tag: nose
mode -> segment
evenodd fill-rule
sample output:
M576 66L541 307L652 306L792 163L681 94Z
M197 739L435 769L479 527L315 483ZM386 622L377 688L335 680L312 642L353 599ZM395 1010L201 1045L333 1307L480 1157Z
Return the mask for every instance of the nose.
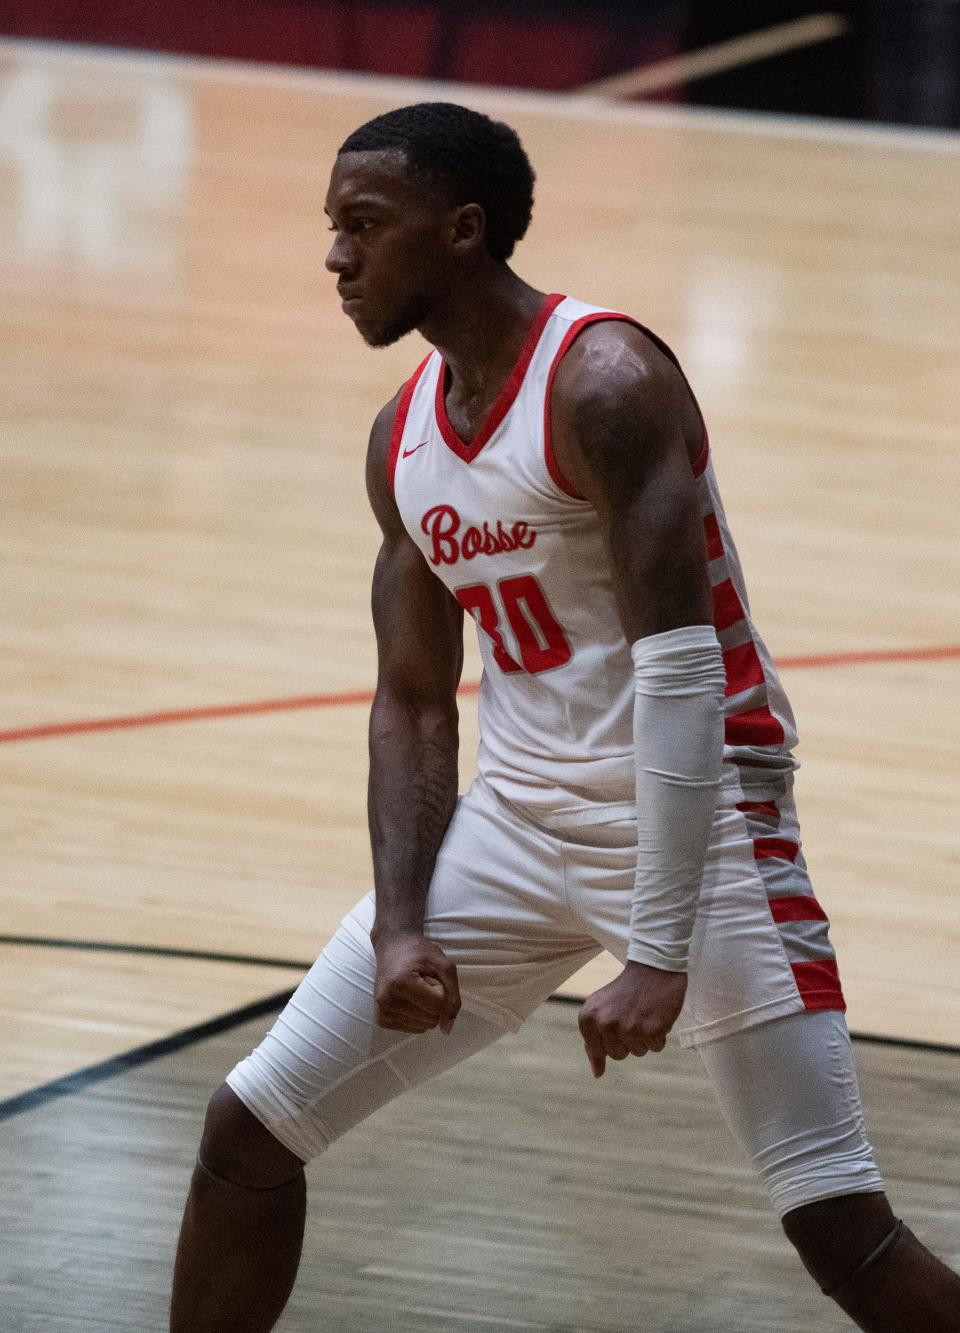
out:
M342 232L338 232L335 236L325 261L325 268L332 273L341 274L350 273L355 260L348 237Z

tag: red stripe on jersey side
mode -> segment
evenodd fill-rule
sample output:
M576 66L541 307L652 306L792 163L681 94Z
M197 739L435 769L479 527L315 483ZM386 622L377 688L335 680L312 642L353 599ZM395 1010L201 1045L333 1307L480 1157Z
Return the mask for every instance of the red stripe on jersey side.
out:
M760 860L772 858L783 859L794 862L799 852L799 846L797 842L785 838L769 837L760 837L753 840L755 860Z
M746 643L723 652L723 660L727 681L725 693L728 698L737 695L746 690L764 683L765 679L762 666L754 643L752 639Z
M715 514L711 512L705 516L703 521L706 540L708 561L719 559L724 555L724 548L717 518Z
M402 437L412 398L417 384L430 359L431 353L423 361L403 387L394 420L392 430L387 460L387 474L391 493L394 489L395 475Z
M798 895L770 899L769 903L773 920L777 923L800 921L826 921L827 917L819 903L811 896Z
M445 407L446 375L446 362L442 360L438 378L435 403L437 423L444 441L453 452L465 462L472 462L499 427L517 397L540 338L550 317L559 304L567 298L562 294L552 293L545 298L529 330L516 364L498 396L473 439L468 442L463 440L449 421Z
M544 406L544 439L545 461L549 474L559 489L572 498L585 499L568 481L559 466L553 449L550 405L553 382L560 364L570 346L587 326L602 321L617 321L629 323L642 330L642 326L629 316L615 312L599 311L585 316L571 324L555 355L548 374Z
M725 719L725 741L729 746L770 746L782 744L785 738L783 727L766 705Z
M806 1010L835 1010L844 1011L846 1006L841 987L836 960L830 959L791 964L791 969Z
M758 707L725 718L724 740L728 746L765 747L782 745L785 739L784 728L766 703ZM761 684L766 688L766 677L752 638L748 643L725 652L723 656L727 680L725 694L728 699L747 689ZM745 619L745 612L732 581L728 579L714 588L715 627L720 630L738 622L734 619L722 625L719 617L732 615L734 598L740 609L740 619ZM703 519L708 561L721 559L725 553L722 535L716 514L710 511ZM751 807L749 802L738 808L746 811Z
M713 587L714 626L718 632L725 630L744 619L745 612L732 580L727 579Z
M765 801L757 802L745 801L737 803L736 808L739 812L761 814L766 815L779 820L780 816L780 811L774 801Z

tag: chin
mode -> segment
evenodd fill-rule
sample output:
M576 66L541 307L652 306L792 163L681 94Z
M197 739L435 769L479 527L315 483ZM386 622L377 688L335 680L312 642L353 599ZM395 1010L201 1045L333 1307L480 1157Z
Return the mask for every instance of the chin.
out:
M354 321L356 328L367 345L374 348L383 348L391 345L415 330L423 322L426 313L422 303L418 302L390 320L375 326L361 320Z
M376 348L385 348L400 340L409 330L405 328L398 331L393 329L366 331L357 327L367 347Z

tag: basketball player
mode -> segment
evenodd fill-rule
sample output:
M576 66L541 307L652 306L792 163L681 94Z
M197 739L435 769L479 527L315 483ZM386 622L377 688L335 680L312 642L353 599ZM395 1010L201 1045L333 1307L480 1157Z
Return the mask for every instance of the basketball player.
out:
M348 316L370 346L386 346L416 328L435 349L375 421L367 455L368 492L384 536L372 584L380 673L371 719L370 819L376 890L350 913L260 1047L233 1071L211 1101L180 1238L171 1323L175 1333L272 1329L296 1278L305 1209L304 1163L381 1105L515 1029L574 971L605 947L623 963L622 973L583 1004L579 1025L594 1076L607 1062L662 1049L670 1030L700 1053L728 1124L755 1164L788 1235L813 1278L863 1330L935 1333L960 1330L960 1281L893 1216L864 1131L836 961L803 861L792 794L794 719L752 617L715 482L703 420L674 355L655 335L623 315L531 289L506 263L531 219L533 171L513 130L467 109L443 103L406 107L373 120L346 139L333 168L327 202L334 240L327 260ZM457 701L464 610L477 621L483 661L478 780L457 800Z

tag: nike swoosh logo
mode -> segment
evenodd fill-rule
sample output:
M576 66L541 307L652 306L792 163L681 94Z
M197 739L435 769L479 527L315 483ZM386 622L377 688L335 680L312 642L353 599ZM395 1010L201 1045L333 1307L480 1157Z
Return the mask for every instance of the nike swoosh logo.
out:
M404 449L402 452L402 457L406 458L414 454L417 450L426 446L429 441L425 441L410 449Z

